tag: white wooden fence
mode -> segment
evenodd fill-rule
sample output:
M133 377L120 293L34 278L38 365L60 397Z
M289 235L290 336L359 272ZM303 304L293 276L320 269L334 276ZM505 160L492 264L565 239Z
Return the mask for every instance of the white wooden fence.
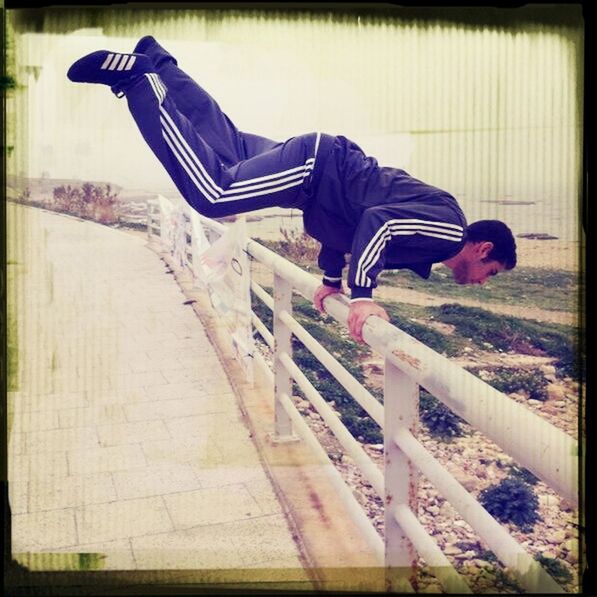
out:
M422 473L486 543L526 591L543 594L564 592L562 588L520 544L480 504L417 439L419 387L424 387L454 412L497 444L520 465L528 469L571 504L578 504L578 445L572 438L513 400L391 324L378 318L370 318L364 327L363 336L368 345L385 358L384 404L378 401L320 344L292 316L292 293L296 292L311 301L319 283L318 279L251 239L247 239L246 249L251 257L271 270L274 275L274 297L253 281L250 286L255 295L274 312L273 335L253 312L252 317L254 327L274 353L273 372L257 351L254 357L275 384L275 431L281 437L297 433L320 454L327 455L291 400L292 381L295 381L385 504L385 540L381 537L339 473L333 475L339 498L343 500L380 563L388 572L388 590L412 590L407 578L416 558L421 555L447 592L470 593L470 589L416 517L417 474ZM292 334L309 350L384 431L385 469L379 469L292 359ZM192 225L200 225L216 234L225 233L225 226L207 218L186 216L187 234L181 236L190 246L175 253L194 256ZM347 297L334 296L325 299L326 312L345 326L349 307ZM151 203L148 214L148 239L160 242L164 227L160 225L163 215L157 203ZM183 210L190 214L190 208L184 203ZM175 247L164 246L174 253Z

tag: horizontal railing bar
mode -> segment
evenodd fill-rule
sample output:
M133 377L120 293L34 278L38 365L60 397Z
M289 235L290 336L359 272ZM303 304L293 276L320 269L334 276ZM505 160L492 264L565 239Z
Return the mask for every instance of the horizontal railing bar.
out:
M363 328L364 337L369 345L406 373L421 386L425 388L452 410L493 441L520 464L532 472L572 504L578 505L578 444L568 435L510 398L388 322L376 317L370 317ZM247 250L255 258L282 277L292 282L294 288L310 301L320 283L316 278L253 240L248 240ZM335 294L325 299L326 312L346 327L349 301L344 295Z
M348 509L352 519L356 523L372 550L380 566L384 566L384 543L377 531L339 472L331 461L328 455L291 400L286 394L281 394L280 402L291 419L295 430L316 454L322 458L330 468L329 478L338 492L338 496Z
M268 294L260 285L253 281L251 281L251 288L258 298L260 298L263 303L267 306L273 311L274 307L274 301L271 295Z
M363 449L359 443L352 435L317 390L300 370L288 354L282 353L279 358L281 363L297 383L308 399L312 403L348 454L352 458L379 496L384 497L384 479L383 474Z
M523 585L532 592L547 593L561 593L562 589L524 549L481 505L420 443L407 428L402 428L394 436L395 443L460 514L463 518L489 546L501 561L515 572Z
M269 331L265 325L252 310L251 313L251 318L253 325L262 337L268 346L272 351L275 349L275 340L273 334Z
M353 376L303 327L287 312L283 311L278 315L282 321L292 332L309 350L372 418L383 430L384 418L384 406Z
M394 510L394 517L401 529L415 547L418 553L426 562L434 575L439 581L443 588L449 593L468 594L472 593L471 589L462 577L456 570L432 537L426 531L407 504L399 504Z

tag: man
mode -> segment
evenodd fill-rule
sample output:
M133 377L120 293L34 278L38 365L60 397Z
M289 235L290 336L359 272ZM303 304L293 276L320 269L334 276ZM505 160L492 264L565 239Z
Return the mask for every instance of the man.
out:
M72 65L67 76L71 81L107 84L118 97L126 96L130 111L147 143L168 172L185 200L202 215L215 218L275 206L302 209L305 231L323 244L317 261L324 272L323 280L314 297L315 306L323 313L325 297L342 291L342 275L346 254L351 254L348 275L351 298L348 320L349 331L355 340L362 342L362 328L367 318L373 314L389 321L387 313L371 299L378 274L384 269L409 268L425 279L429 277L432 264L441 262L451 269L458 284L483 284L488 277L516 266L516 247L512 233L506 225L496 220L481 221L468 226L456 199L446 192L413 178L403 170L379 166L375 158L367 157L357 145L345 137L314 133L294 137L282 143L239 131L209 94L179 68L176 59L148 35L139 41L131 55L101 50L81 58Z

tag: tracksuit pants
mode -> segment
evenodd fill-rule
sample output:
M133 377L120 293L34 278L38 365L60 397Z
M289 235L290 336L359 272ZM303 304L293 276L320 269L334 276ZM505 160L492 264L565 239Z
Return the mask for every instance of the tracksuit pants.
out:
M304 208L307 203L321 137L319 133L306 134L280 142L239 131L209 94L179 68L172 59L156 65L156 72L142 75L127 88L126 95L130 111L148 145L167 171L180 192L190 205L204 216L214 218L275 206Z

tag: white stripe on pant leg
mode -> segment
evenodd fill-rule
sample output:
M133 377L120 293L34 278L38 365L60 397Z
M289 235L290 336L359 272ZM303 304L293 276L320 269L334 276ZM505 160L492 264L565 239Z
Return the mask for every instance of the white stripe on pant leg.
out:
M186 172L196 187L209 202L213 204L227 203L233 201L237 201L240 197L236 197L231 199L213 198L207 194L205 190L195 176L193 171L186 162L184 156L180 155L177 148L167 136L163 129L163 135L166 142L175 157L181 166ZM302 184L302 180L276 188L274 192L277 192L291 188ZM242 198L246 198L263 195L265 193L254 193Z
M154 75L156 84L157 86L161 91L163 98L165 99L167 91L167 88L160 77L157 73L151 73Z
M301 179L295 182L281 186L265 191L244 194L239 196L229 197L223 197L223 196L218 199L218 202L227 202L261 196L274 194L274 193L294 187L302 185L304 178L309 174L305 174Z
M107 57L104 62L100 68L105 70L112 59L114 55L113 53L109 53Z
M224 191L223 196L231 196L260 189L266 189L298 179L303 179L310 174L312 168L305 166L300 169L300 171L292 175L283 178L279 178L275 180L260 184L233 189L229 188L228 190Z
M186 164L184 158L178 154L178 149L175 147L167 136L164 130L162 129L163 137L170 149L180 165L187 173L189 177L199 191L209 202L213 204L216 202L213 197L206 193L206 192L200 183L196 178L193 172L190 167Z
M194 151L191 149L186 140L171 117L166 110L162 106L161 110L163 115L168 122L172 130L186 150L187 154L191 157L193 161L202 173L207 182L214 190L217 195L223 195L226 191L216 184L211 176L203 165L201 161ZM246 181L238 181L247 183L252 181L255 179L250 179ZM276 173L270 176L278 176L282 173ZM270 192L276 192L275 188ZM263 192L262 194L267 194L267 192Z
M160 121L162 132L162 136L179 164L187 173L191 180L204 197L213 204L218 196L217 193L214 198L197 177L195 173L196 169L192 165L192 161L184 152L184 148L180 147L177 142L162 116L160 116ZM147 79L159 103L161 98L156 81L151 75L152 73L146 73ZM160 104L160 113L165 113Z
M302 184L304 179L311 172L307 169L301 176L299 180L290 184L284 184L280 185L281 182L285 183L288 179L281 181L276 181L276 187L253 193L244 193L244 194L225 199L221 196L225 191L218 186L207 172L205 168L176 125L166 110L160 106L160 110L163 117L161 120L162 128L168 132L170 142L169 146L177 146L176 156L179 161L186 171L190 168L194 174L193 180L196 184L200 184L197 179L201 180L205 186L198 187L204 195L212 193L213 197L210 201L218 200L227 202L230 201L272 194ZM209 182L211 182L217 191L210 187ZM153 82L152 87L157 95ZM305 164L302 168L308 168ZM247 189L242 189L243 193ZM186 163L183 162L186 157Z
M129 71L127 70L131 70L131 69L134 64L136 60L136 56L132 55L129 60L124 70Z
M185 157L188 165L194 172L198 180L200 180L202 185L207 193L215 199L217 199L221 194L213 189L204 175L196 166L197 157L192 150L187 144L182 144L169 123L161 116L160 119L163 129L169 136L173 144L177 147L179 154Z
M157 73L148 73L148 76L153 80L154 86L161 98L161 104L165 100L166 94L166 89Z
M174 135L169 124L163 119L161 119L162 127L164 136L178 161L189 174L197 187L208 200L213 203L236 201L236 200L252 198L275 193L292 187L302 185L304 178L309 175L309 171L302 173L298 179L294 176L292 181L284 179L291 184L279 184L283 181L276 181L276 187L261 191L228 197L219 194L214 195L210 188L208 187L204 178L194 165L192 157Z
M165 139L167 139L168 143L180 164L184 167L187 172L192 172L192 179L195 183L197 187L208 200L213 203L219 198L219 194L215 193L206 183L205 179L195 167L191 158L172 133L165 121L161 117L162 133Z
M243 194L243 195L226 198L216 195L214 198L209 192L210 189L205 187L205 182L201 174L195 167L185 149L172 134L169 125L162 119L161 119L164 138L179 163L187 173L200 192L212 203L219 203L235 201L271 194L299 186L303 183L303 179L310 173L304 172L299 179L283 185L278 184L275 188L264 191Z
M209 184L218 195L222 194L225 191L217 185L205 168L198 157L188 144L188 143L166 110L162 106L160 109L162 114L170 126L173 132L187 151L189 155L193 158L193 161L203 174Z
M148 75L150 78L158 96L159 96L160 100L160 104L162 104L165 98L165 93L163 89L159 83L159 77L154 73L149 73Z
M155 83L155 80L151 77L151 73L145 73L145 75L157 99L160 106L163 100L161 95Z
M305 164L277 173L240 181L236 181L231 184L230 188L243 186L264 181L274 179L282 176L289 175L296 172L301 171L307 166L313 163L315 159L311 158L306 160Z

